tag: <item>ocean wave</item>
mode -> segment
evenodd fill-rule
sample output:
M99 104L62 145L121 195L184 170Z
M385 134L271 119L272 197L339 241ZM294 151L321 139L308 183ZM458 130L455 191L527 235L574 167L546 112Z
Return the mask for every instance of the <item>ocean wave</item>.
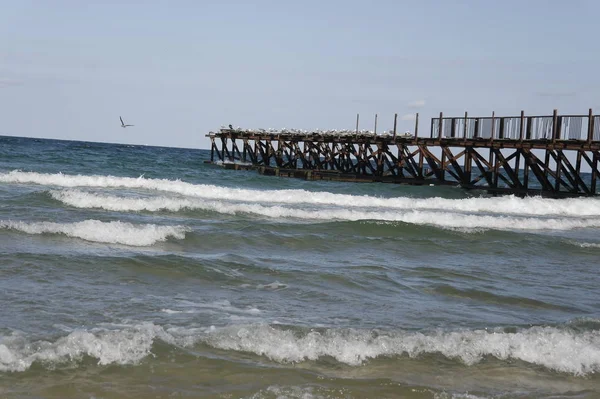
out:
M182 226L161 226L152 224L136 225L130 223L118 221L104 222L96 220L85 220L80 222L68 223L44 222L30 222L6 220L0 220L0 229L13 230L29 234L62 234L69 237L78 238L89 241L103 243L123 244L133 246L150 246L160 241L164 241L171 237L178 239L185 239L185 233L190 230Z
M581 242L575 242L574 244L582 248L600 248L600 243Z
M96 359L98 365L119 364L135 364L152 354L153 344L158 340L173 346L184 348L202 344L222 350L245 352L263 356L280 363L294 363L317 360L326 357L351 366L361 366L373 358L406 356L413 358L428 354L438 354L472 367L486 358L493 358L503 361L520 361L545 367L550 370L580 376L588 375L600 372L600 330L579 330L561 327L532 327L512 332L497 330L440 331L427 333L402 331L380 332L373 330L327 329L322 331L289 329L281 326L261 325L241 325L216 328L212 326L207 328L163 327L149 322L135 325L119 327L112 329L75 330L53 342L45 341L32 342L20 334L0 338L0 372L18 372L28 370L34 362L53 368L59 364L80 361L86 356Z
M229 315L230 317L236 315L257 315L261 313L261 310L254 306L249 306L245 308L239 308L234 306L227 300L219 300L207 303L190 301L190 300L179 299L175 303L182 309L162 309L161 311L168 314L187 313L214 312L225 313Z
M412 358L426 354L440 354L450 359L457 359L469 366L475 365L486 357L493 357L500 360L518 360L542 366L555 371L569 373L580 376L600 372L600 331L590 331L578 332L552 327L535 327L512 333L482 330L449 332L440 332L429 334L410 332L400 332L381 334L371 331L330 329L323 332L312 331L304 334L263 325L264 326L230 327L215 331L207 338L207 343L219 349L249 352L264 356L274 361L285 363L291 363L330 357L348 365L359 366L368 360L383 356L389 357L406 355Z
M329 388L321 386L290 386L272 385L250 396L244 397L244 399L321 399L342 398L356 397L352 393L352 389L347 387L343 390L336 388ZM434 399L487 399L490 397L479 396L466 393L459 393L437 392L430 389L419 388L407 386L395 386L394 397L416 397L415 392L421 393L417 397L430 397ZM376 388L371 397L380 397ZM381 397L388 397L388 395L384 395Z
M174 343L173 337L165 332L163 328L150 323L145 323L132 328L117 330L94 331L76 330L54 342L40 341L32 343L22 336L11 336L0 339L0 371L7 372L19 372L26 371L35 362L52 366L59 364L82 360L85 355L96 359L99 365L118 364L135 364L150 354L153 342L158 337L168 343Z
M445 284L437 286L431 290L433 293L450 297L464 298L466 299L501 305L517 306L521 307L559 310L567 312L580 312L582 311L573 306L560 305L546 302L529 298L509 295L502 295L487 291L470 288L471 289L460 289L450 285Z
M228 200L261 203L332 205L344 208L381 208L389 210L433 210L472 213L483 213L517 215L554 216L600 216L600 200L595 198L552 199L537 197L520 198L513 196L486 198L453 199L439 198L414 198L406 197L386 198L364 195L337 194L326 192L315 192L295 189L291 190L257 190L223 187L205 184L194 184L176 180L121 177L94 175L81 175L49 174L33 172L12 171L7 173L0 173L0 182L9 183L26 183L69 188L86 187L111 188L132 188L153 190L212 200Z
M449 229L463 229L474 231L485 229L512 230L569 230L581 228L600 228L600 218L528 217L466 214L443 211L403 210L387 210L379 209L371 210L355 208L329 207L306 209L277 205L263 205L254 203L213 201L196 198L176 198L164 196L145 198L133 198L71 190L52 190L50 193L53 198L71 206L82 208L97 208L115 211L180 211L184 209L209 211L227 214L249 213L276 219L283 218L324 221L361 221L370 220L392 222L400 222L421 225L429 225Z

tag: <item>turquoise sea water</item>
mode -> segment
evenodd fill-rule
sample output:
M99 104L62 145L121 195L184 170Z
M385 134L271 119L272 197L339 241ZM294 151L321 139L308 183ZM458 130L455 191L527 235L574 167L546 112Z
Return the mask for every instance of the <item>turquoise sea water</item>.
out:
M454 188L307 181L261 176L251 171L232 171L203 163L211 154L200 150L0 137L0 398L600 398L600 200L488 197Z

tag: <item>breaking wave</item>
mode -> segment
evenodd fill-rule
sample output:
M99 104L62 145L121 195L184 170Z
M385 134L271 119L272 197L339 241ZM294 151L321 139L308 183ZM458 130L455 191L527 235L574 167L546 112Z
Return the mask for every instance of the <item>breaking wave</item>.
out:
M86 187L115 188L133 188L153 190L212 200L241 200L254 203L261 203L329 205L345 208L365 207L392 210L438 210L450 212L484 213L518 215L551 216L600 216L600 199L591 198L551 199L538 197L520 198L512 196L497 198L470 198L466 199L426 198L412 198L408 197L386 198L364 195L337 194L326 192L312 192L304 190L255 190L223 187L204 184L194 184L176 180L121 177L94 175L81 175L49 174L33 172L12 171L0 174L0 182L9 183L25 183L69 188Z
M16 335L0 338L0 372L18 372L27 370L34 362L53 365L81 360L85 355L94 358L99 365L118 364L135 364L152 353L153 345L156 340L178 347L191 347L198 344L205 344L218 349L253 353L281 363L294 363L329 357L347 365L359 366L374 358L406 356L414 358L427 354L437 354L461 362L467 366L472 366L489 357L502 361L520 361L545 367L550 370L582 376L600 372L600 330L582 330L552 327L533 327L514 332L506 332L502 330L474 330L427 333L400 331L386 333L370 330L332 329L320 331L294 331L278 326L260 325L231 326L220 328L187 329L182 327L165 328L151 323L142 324L116 329L75 330L53 342L44 341L30 342L25 336Z
M500 360L518 360L543 366L551 370L580 375L600 372L600 331L575 332L551 327L534 327L513 333L482 330L450 332L439 332L431 334L404 332L381 334L371 331L349 330L336 330L332 329L321 332L312 331L306 334L300 335L290 330L283 330L269 326L252 326L250 327L229 327L212 334L206 341L211 345L220 349L251 352L278 362L298 362L326 357L331 357L342 363L357 366L368 360L383 356L401 356L406 355L412 358L425 354L440 354L450 359L457 359L469 366L475 365L486 357L493 357Z
M487 229L510 230L570 230L580 228L593 228L600 227L600 218L552 217L533 217L465 214L448 211L387 209L375 208L368 209L353 207L324 207L300 208L278 205L268 205L253 203L217 201L194 198L178 198L163 196L144 198L135 198L84 192L79 190L52 190L50 196L68 205L80 208L99 208L114 211L179 211L185 209L211 211L226 214L248 213L273 218L290 218L306 220L333 221L351 221L372 220L436 226L441 228L474 230Z
M78 238L89 241L103 243L123 244L133 246L149 246L160 241L165 241L170 237L178 239L184 239L186 232L190 230L182 226L161 226L152 224L138 225L119 221L103 222L96 220L85 220L80 222L68 223L44 222L29 222L5 220L0 220L0 229L14 230L29 234L62 234L69 237Z
M600 243L581 242L580 244L579 242L574 244L582 248L600 248Z
M138 362L149 354L154 340L158 337L169 343L173 343L172 335L166 334L161 327L149 323L122 330L88 331L82 330L74 331L65 337L60 338L54 342L38 341L32 344L23 336L11 336L0 339L0 371L19 372L29 369L34 362L54 365L74 361L80 361L85 355L96 359L99 365L118 364L133 364Z
M271 399L275 398L280 399L328 399L340 397L348 398L353 396L351 392L345 391L342 397L340 391L334 388L319 387L311 386L290 386L272 385L250 396L245 397L242 399ZM467 393L459 393L435 392L429 389L423 389L407 387L405 395L397 392L395 397L415 397L414 392L421 392L434 399L488 399L488 397L479 396ZM375 395L374 397L380 397Z

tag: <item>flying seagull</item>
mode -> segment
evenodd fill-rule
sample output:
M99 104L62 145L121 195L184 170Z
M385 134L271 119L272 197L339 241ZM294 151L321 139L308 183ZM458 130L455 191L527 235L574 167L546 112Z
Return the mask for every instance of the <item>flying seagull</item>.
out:
M120 115L121 127L124 128L129 126L133 126L135 125L125 124L124 123L122 118Z

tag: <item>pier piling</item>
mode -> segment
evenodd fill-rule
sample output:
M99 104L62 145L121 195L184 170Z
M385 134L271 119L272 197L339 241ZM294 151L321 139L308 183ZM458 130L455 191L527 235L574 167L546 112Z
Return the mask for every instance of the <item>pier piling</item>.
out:
M600 160L600 117L590 110L587 115L559 115L556 109L551 116L526 116L523 110L519 116L508 116L472 117L466 111L462 117L445 117L441 111L439 117L431 118L430 137L419 137L419 113L415 115L414 134L397 134L397 114L394 115L393 131L377 134L377 113L375 117L374 134L362 134L359 130L359 113L356 119L356 129L348 131L321 131L303 132L297 131L267 132L263 130L224 129L207 135L211 141L210 163L235 164L234 169L255 169L263 174L284 177L298 177L310 180L329 180L363 182L382 182L419 185L442 184L456 185L471 190L483 190L495 194L538 195L552 197L597 196L598 164ZM241 152L238 143L243 146Z

